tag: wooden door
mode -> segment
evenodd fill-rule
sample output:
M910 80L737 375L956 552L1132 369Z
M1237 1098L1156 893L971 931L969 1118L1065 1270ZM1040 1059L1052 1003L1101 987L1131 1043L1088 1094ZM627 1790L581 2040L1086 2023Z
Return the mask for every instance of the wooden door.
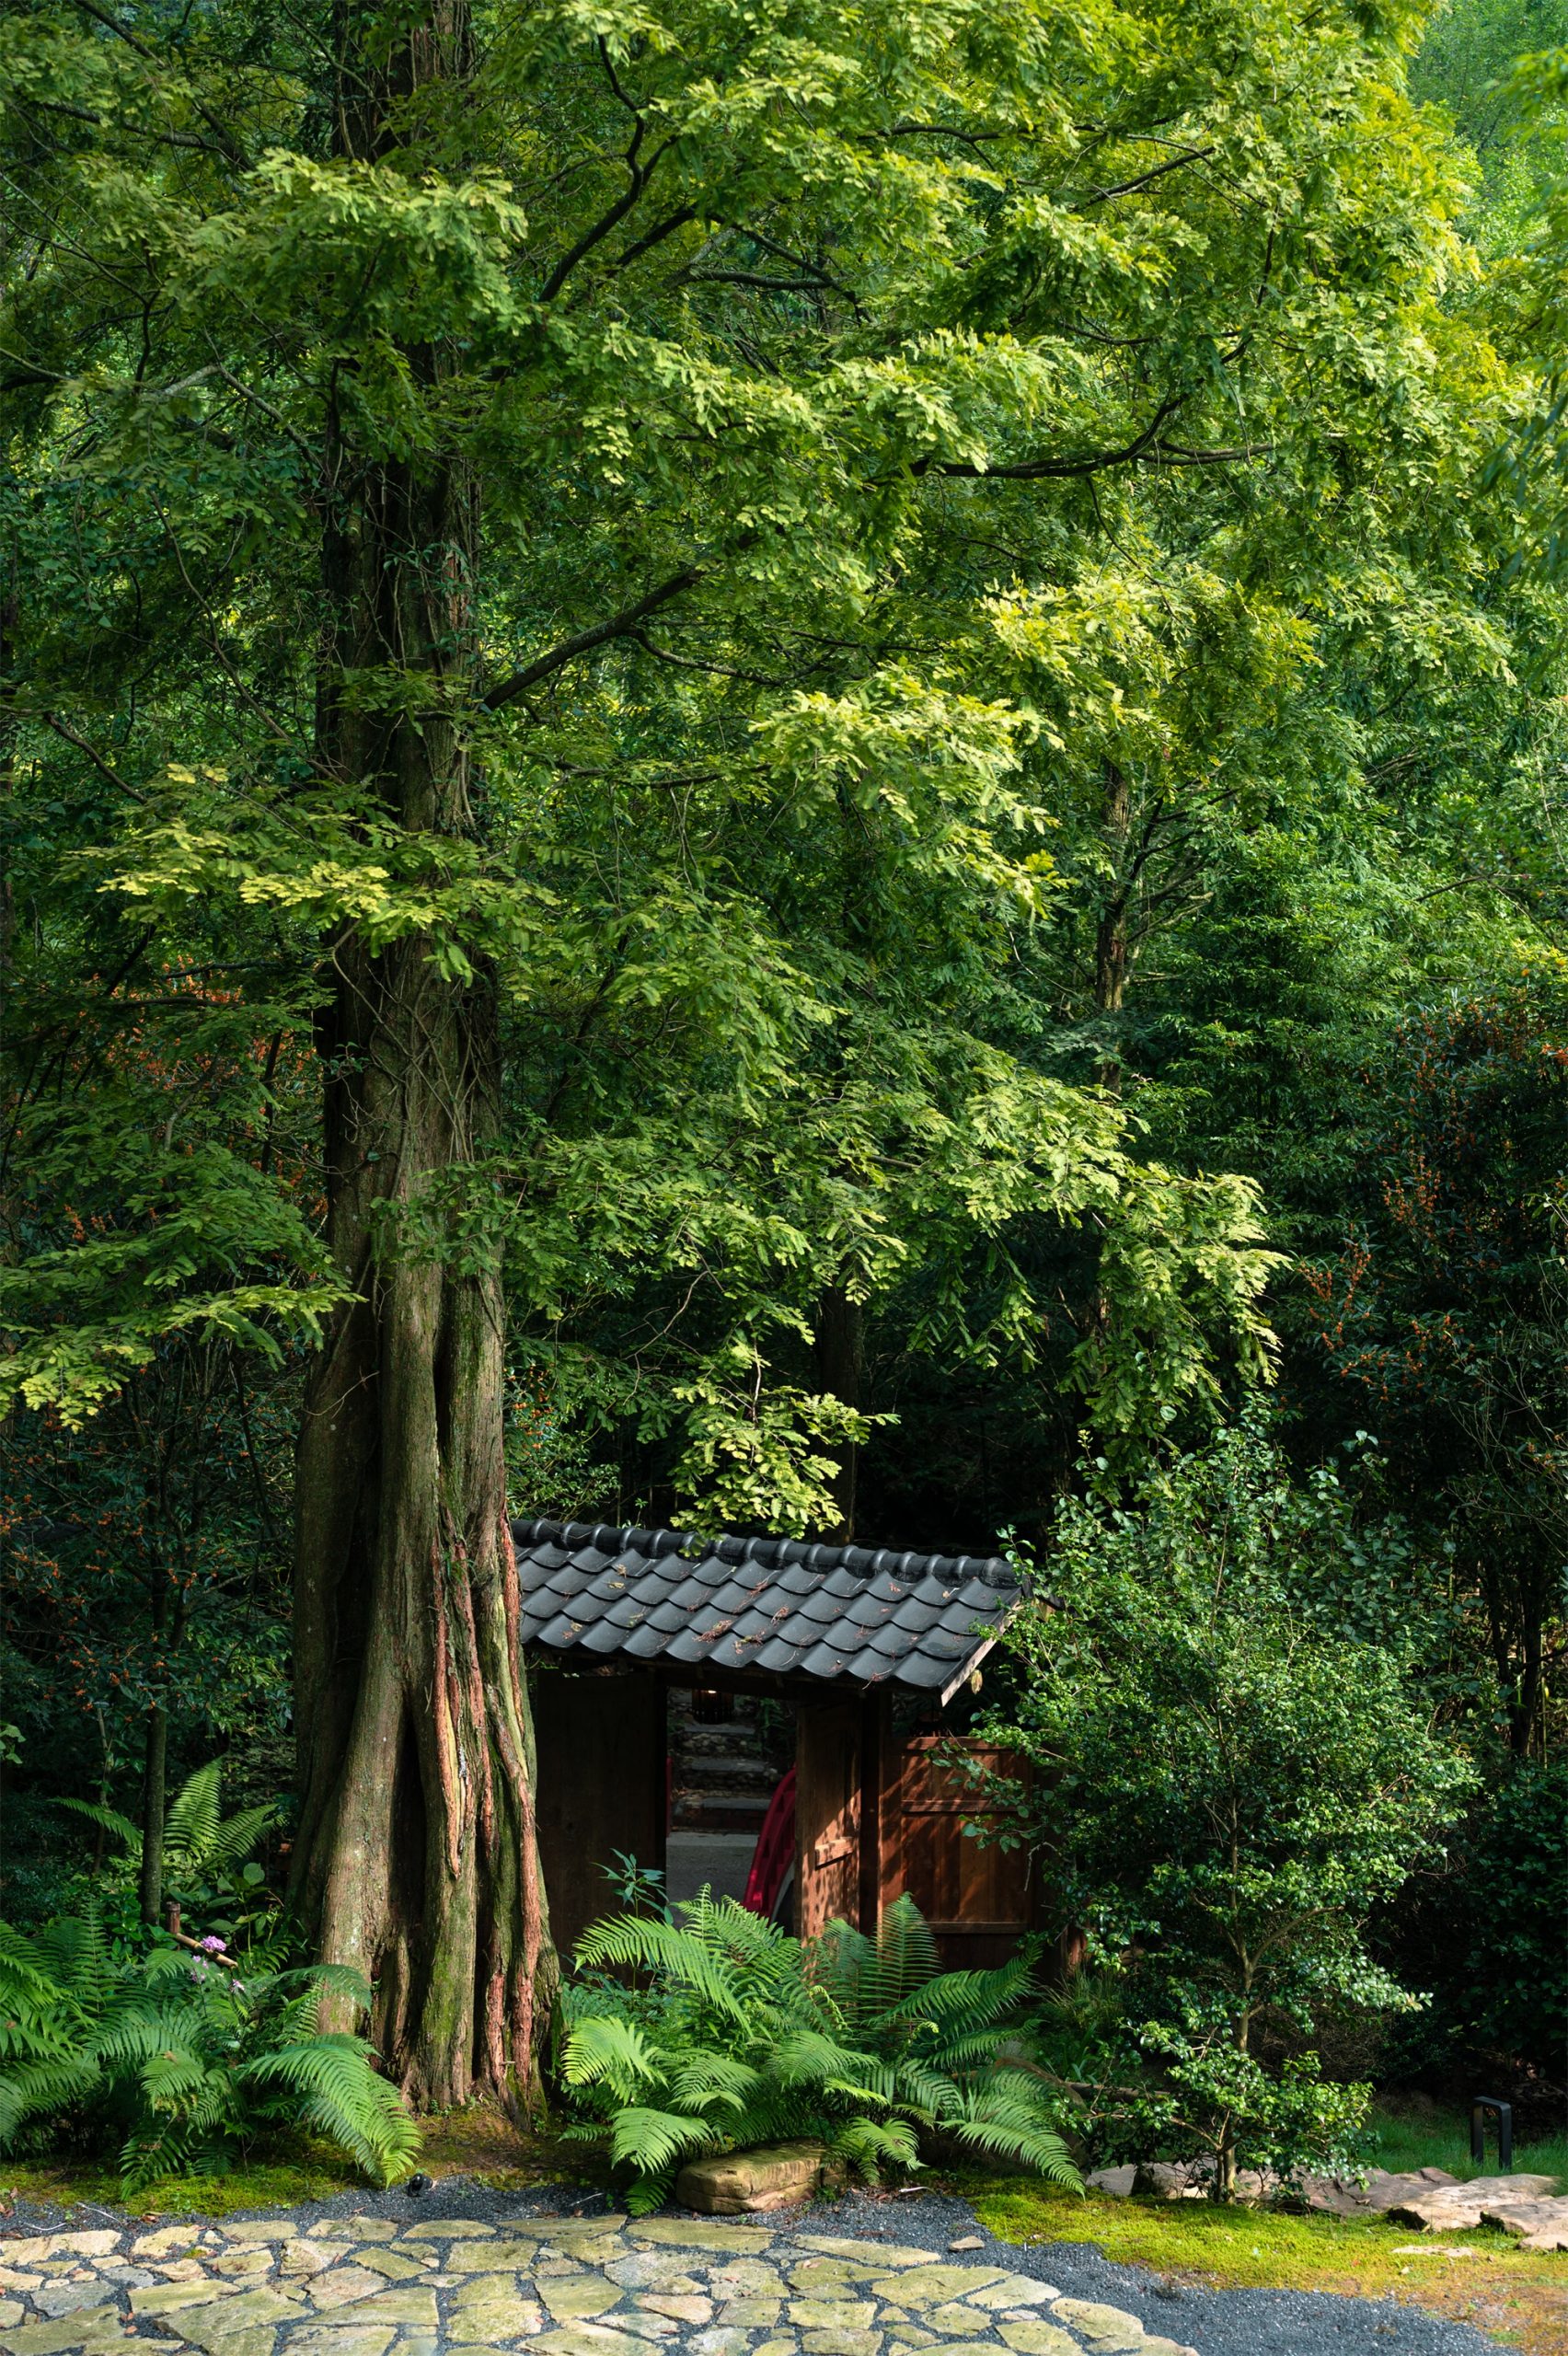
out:
M986 1968L1008 1959L1032 1922L1030 1859L1027 1848L1003 1850L965 1831L966 1825L986 1826L991 1818L963 1773L942 1761L954 1746L952 1738L927 1735L890 1743L884 1761L881 1796L882 1906L907 1890L935 1933L945 1964L951 1968ZM1002 1773L1021 1773L1021 1762L995 1746L965 1742L962 1746L986 1766Z
M530 1692L537 1755L536 1814L539 1851L553 1938L564 1957L592 1922L624 1910L605 1872L621 1854L661 1872L665 1865L665 1691L651 1674L582 1674L549 1664L530 1667Z
M861 1704L856 1699L801 1702L797 1708L796 1794L796 1931L801 1938L815 1936L835 1917L855 1923L860 1912L861 1801Z

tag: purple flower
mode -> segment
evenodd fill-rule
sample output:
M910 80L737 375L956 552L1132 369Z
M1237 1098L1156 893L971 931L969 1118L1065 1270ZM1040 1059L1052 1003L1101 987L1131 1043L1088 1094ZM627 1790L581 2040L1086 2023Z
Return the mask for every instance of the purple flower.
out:
M200 1941L201 1949L205 1953L211 1955L220 1955L225 1952L226 1943L223 1937L212 1934L208 1934Z

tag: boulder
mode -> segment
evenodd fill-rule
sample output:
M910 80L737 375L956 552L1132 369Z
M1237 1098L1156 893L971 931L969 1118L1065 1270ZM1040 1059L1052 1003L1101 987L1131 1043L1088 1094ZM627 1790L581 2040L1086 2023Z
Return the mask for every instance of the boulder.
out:
M1456 2179L1440 2168L1425 2167L1417 2171L1396 2173L1373 2170L1363 2186L1342 2179L1309 2177L1303 2180L1303 2190L1309 2210L1347 2216L1394 2212L1403 2203L1424 2200L1433 2193L1455 2185Z
M1538 2208L1568 2214L1568 2201L1558 2202L1548 2198L1555 2192L1556 2177L1522 2174L1478 2178L1469 2183L1421 2184L1418 2189L1400 2194L1384 2205L1392 2222L1433 2233L1446 2233L1475 2227L1486 2218L1503 2224L1511 2213L1531 2212L1531 2231L1545 2230L1548 2220L1532 2217Z
M1520 2247L1536 2251L1568 2250L1568 2197L1491 2202L1482 2208L1482 2220L1520 2236Z
M1185 2163L1146 2162L1138 2165L1136 2174L1136 2190L1140 2195L1172 2200L1185 2198L1193 2188L1192 2168Z
M1133 2194L1139 2170L1135 2164L1124 2164L1090 2172L1085 2180L1090 2187L1110 2197L1124 2199Z
M821 2180L824 2149L819 2142L800 2141L696 2161L683 2168L675 2184L675 2200L704 2214L734 2215L759 2213L797 2204L810 2198Z

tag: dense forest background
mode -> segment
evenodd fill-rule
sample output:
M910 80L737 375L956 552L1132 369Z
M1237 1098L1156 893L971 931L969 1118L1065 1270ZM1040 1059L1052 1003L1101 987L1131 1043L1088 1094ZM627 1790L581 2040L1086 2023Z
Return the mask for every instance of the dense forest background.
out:
M943 223L944 189L871 168L855 192L773 153L651 224L593 294L550 345L550 382L498 422L478 401L511 368L440 307L501 317L482 245L513 202L476 166L464 222L398 216L439 299L400 278L319 383L290 347L306 168L271 183L264 257L144 164L153 51L137 39L0 46L11 92L5 398L16 462L0 481L0 797L6 1015L0 1299L13 1328L0 1455L4 1675L0 1910L26 1923L67 1901L99 1848L62 1796L127 1812L216 1756L234 1806L293 1790L300 1697L290 1682L297 1434L352 1273L331 1170L357 1046L330 1009L355 941L448 940L447 979L491 990L501 1098L387 1237L362 1205L363 1245L418 1259L420 1222L443 1222L505 1292L505 1476L519 1516L791 1529L917 1550L1049 1549L1059 1497L1248 1418L1309 1498L1332 1484L1345 1511L1334 1609L1390 1609L1424 1632L1428 1705L1482 1761L1483 1788L1447 1854L1379 1918L1378 1950L1438 2000L1377 2044L1379 2074L1450 2092L1481 2065L1545 2113L1562 2107L1551 1896L1562 1828L1568 1495L1568 593L1562 563L1562 0L1449 0L1427 20L1347 10L1281 101L1290 11L1193 11L1181 55L1151 63L1118 11L1092 10L1066 73L1142 92L1150 122L1208 120L1214 182L1171 198L1199 146L1082 145L1066 232L989 249L960 312L866 222ZM340 648L340 705L324 722L307 672L369 539L306 544L294 460L406 414L410 452L444 398L500 493L479 522L410 521L488 585L426 643L425 677L471 629L487 685L465 795L485 858L429 866L316 786L303 745L350 745L392 709L389 653ZM513 179L569 267L599 267L570 213L582 181L645 199L644 119L600 33L608 91L561 86L559 174L530 149ZM200 64L258 123L249 157L197 79L157 168L252 170L294 61L282 16L234 7ZM843 427L802 393L827 346L859 405L853 492ZM943 355L854 338L880 303ZM1039 420L1093 461L1022 450ZM1112 203L1166 172L1155 213Z

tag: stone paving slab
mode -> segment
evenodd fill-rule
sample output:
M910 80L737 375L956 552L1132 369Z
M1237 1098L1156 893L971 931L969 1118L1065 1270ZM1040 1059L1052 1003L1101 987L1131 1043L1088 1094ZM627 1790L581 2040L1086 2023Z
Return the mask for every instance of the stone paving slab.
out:
M102 2356L135 2339L152 2356L650 2356L666 2349L686 2356L1176 2356L1178 2344L1151 2338L1134 2314L1066 2298L1052 2285L979 2259L940 2261L928 2248L685 2219L419 2218L405 2225L367 2212L303 2228L292 2216L137 2232L67 2233L0 2243L0 2255L40 2269L12 2269L10 2281L26 2285L0 2315L0 2356Z
M1495 2342L1411 2305L1285 2291L1215 2291L1168 2282L1107 2259L1086 2239L1036 2246L997 2243L958 2200L927 2192L908 2201L855 2195L763 2223L667 2214L644 2220L583 2212L598 2199L551 2187L519 2197L453 2180L416 2202L405 2193L345 2195L280 2216L44 2233L45 2214L25 2211L0 2238L0 2356L1496 2356Z

